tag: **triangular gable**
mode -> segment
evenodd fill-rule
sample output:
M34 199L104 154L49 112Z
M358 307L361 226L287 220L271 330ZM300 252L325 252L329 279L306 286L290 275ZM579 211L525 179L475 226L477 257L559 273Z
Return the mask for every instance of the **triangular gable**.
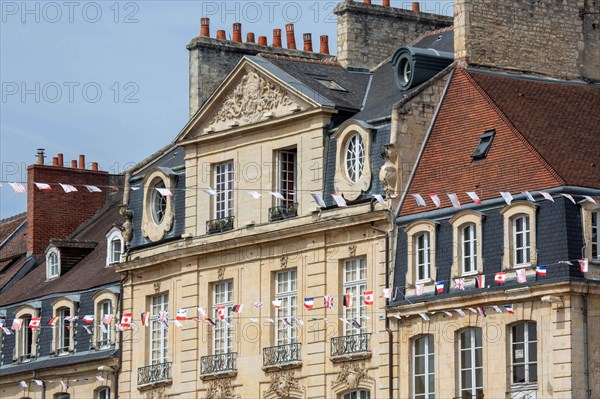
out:
M459 68L454 75L449 86L421 155L415 167L415 171L409 184L401 207L400 216L436 209L428 194L438 194L443 207L452 207L447 193L456 193L461 203L468 203L472 202L465 192L475 191L482 200L500 197L499 191L517 192L527 190L535 190L562 185L562 181L549 166L513 126L507 118L471 78L466 70ZM480 136L487 130L496 130L495 137L485 160L473 161L471 155L478 144ZM410 194L421 194L427 205L419 208Z
M176 143L195 139L208 134L226 131L231 129L250 125L308 110L321 105L283 81L245 56L229 75L219 86L200 109L190 120L176 139Z

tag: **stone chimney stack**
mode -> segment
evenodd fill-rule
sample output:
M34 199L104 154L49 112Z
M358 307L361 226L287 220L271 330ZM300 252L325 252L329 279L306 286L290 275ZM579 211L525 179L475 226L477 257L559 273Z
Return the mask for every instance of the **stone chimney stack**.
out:
M515 1L491 2L472 0L455 0L454 5L455 20L454 25L454 35L455 57L466 65L477 66L486 66L529 73L538 73L559 78L600 80L600 7L600 2L593 0L566 0L562 1L544 0L524 4Z

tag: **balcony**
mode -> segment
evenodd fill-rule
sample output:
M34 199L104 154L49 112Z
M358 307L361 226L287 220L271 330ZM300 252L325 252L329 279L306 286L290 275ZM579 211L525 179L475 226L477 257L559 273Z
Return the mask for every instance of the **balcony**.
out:
M210 220L206 222L207 234L213 234L220 233L234 229L234 217L232 216L222 218Z
M172 383L171 369L172 363L170 362L161 363L138 368L138 390L146 390L157 386L168 385Z
M205 356L201 357L200 362L201 375L203 380L236 375L237 374L236 363L237 353L233 352L234 353L228 353L210 356Z
M296 217L298 213L298 203L292 203L294 204L283 205L269 208L269 220L270 222L282 220L290 218Z
M334 362L369 358L371 357L370 346L369 346L371 334L369 333L363 333L365 334L360 334L331 338L331 360Z
M293 343L289 344L263 348L263 370L270 371L280 369L299 367L302 365L300 358L301 348L301 343Z

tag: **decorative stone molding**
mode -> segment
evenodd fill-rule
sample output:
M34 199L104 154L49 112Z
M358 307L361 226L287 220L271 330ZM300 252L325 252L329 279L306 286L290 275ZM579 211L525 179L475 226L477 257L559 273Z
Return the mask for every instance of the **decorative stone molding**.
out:
M246 75L243 76L238 84L224 100L221 107L217 110L208 125L207 131L212 129L215 131L236 126L245 125L257 122L263 119L263 117L271 117L283 114L288 114L292 112L290 108L294 103L288 94L285 89L270 82L252 70L248 70Z
M237 399L241 398L240 394L236 394L233 387L231 378L223 378L221 379L214 379L209 382L209 387L207 391L206 398L215 399Z
M280 259L280 264L282 269L288 268L287 267L288 261L288 257L286 255L282 255L282 257Z
M395 144L386 144L384 152L380 153L385 162L382 168L380 169L379 178L383 185L383 187L387 197L394 198L397 194L396 187L397 189L398 175L397 165L398 157L398 150Z
M298 381L295 377L293 371L282 371L273 373L270 376L271 380L269 389L264 393L264 397L268 399L283 398L288 398L296 396L301 396L305 389L304 387L300 385Z
M223 267L219 267L217 271L218 277L217 275L218 280L223 280L224 278L225 272L225 268Z
M360 386L362 382L371 382L375 379L371 377L368 374L365 362L347 362L341 364L341 369L338 375L336 380L332 382L332 388L337 388L344 385L348 388L356 388Z
M154 285L154 290L157 295L160 292L161 284L160 282L155 282Z
M166 399L165 388L166 387L162 386L160 387L155 387L147 391L145 395L146 399Z
M348 248L349 252L349 256L351 257L355 257L356 255L357 246L354 244L350 244Z

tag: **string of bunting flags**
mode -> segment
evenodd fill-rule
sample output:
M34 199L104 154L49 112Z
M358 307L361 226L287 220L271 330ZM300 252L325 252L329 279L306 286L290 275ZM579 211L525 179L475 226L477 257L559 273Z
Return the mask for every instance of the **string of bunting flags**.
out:
M450 201L452 206L457 209L461 209L462 207L461 203L456 193L448 193L447 196ZM442 201L439 194L433 193L425 196L430 198L430 200L436 208L442 208ZM411 196L419 207L423 207L427 206L427 202L421 194L417 193L414 193L409 195ZM508 191L501 191L500 195L509 206L514 199L513 195ZM473 203L480 205L482 202L479 196L476 192L466 192L467 196L471 199ZM539 191L538 194L548 201L554 202L553 196L549 193L545 191ZM531 202L536 202L536 199L530 191L519 191ZM576 204L576 200L572 194L564 193L560 193L560 195L568 199L574 204ZM579 195L587 201L596 204L596 202L590 195Z
M18 384L23 390L30 389L33 384L42 387L50 383L57 383L61 386L64 391L66 391L70 388L72 383L76 383L84 381L96 380L102 383L108 382L106 378L102 375L95 375L94 377L86 376L78 378L71 378L67 380L62 379L60 380L34 379L27 380L22 380L18 381ZM27 384L29 380L29 385Z
M86 190L92 193L103 193L102 188L112 191L120 191L119 186L76 185L60 183L54 185L61 188L66 194L80 191L76 186ZM7 182L12 189L17 194L27 194L26 183L22 182ZM338 207L348 207L347 203L342 194L330 194L335 203ZM326 208L327 206L321 194L314 192L310 192L311 196L320 208ZM174 197L174 191L167 188L156 187L154 188L162 197ZM47 183L33 182L37 189L41 191L46 191L53 190L52 185ZM255 190L245 190L235 189L235 191L244 191L254 199L258 199L264 194ZM261 190L279 200L288 200L280 192ZM198 188L209 196L217 196L217 191L209 186L208 188ZM386 202L382 195L373 193L372 198L378 201L382 206L386 206ZM138 185L134 185L129 188L135 191L140 189L144 186ZM194 191L197 189L188 188L183 189L176 189L182 191ZM0 188L4 186L0 183Z
M198 307L196 317L189 317L187 308L178 309L174 319L170 321L177 327L182 327L185 322L192 321L205 323L213 327L219 322L229 327L229 311L239 315L245 310L244 304L235 304L230 306L220 305L213 307L214 313L214 319L209 316L208 307ZM60 317L53 317L43 326L41 317L34 317L29 319L28 325L24 325L25 319L17 318L13 320L10 329L6 324L6 319L0 318L0 328L3 334L11 336L14 331L20 331L25 328L39 331L43 327L55 328L59 323ZM536 266L535 271L536 278L546 277L549 266L560 265L579 266L579 270L583 273L589 272L589 259L577 259ZM371 306L375 304L375 295L373 290L365 290L357 300L352 293L343 293L341 300L344 308L353 308L356 304L355 300L361 301L361 305ZM141 326L149 327L151 321L156 321L164 328L169 328L169 311L163 310L156 314L152 315L148 312L142 312L140 316ZM80 318L76 315L64 318L69 324L66 328L74 328L80 319L83 323L81 327L90 335L94 334L92 325L95 319L95 315L85 315ZM120 320L114 324L115 330L123 332L129 329L138 330L131 313L123 313ZM396 301L398 292L406 301L410 302L399 287L382 289L380 298ZM278 320L289 326L303 325L303 320L297 317L284 317L276 319L264 317L262 318L273 324ZM102 332L108 332L116 315L107 314L101 316L98 326ZM369 319L368 315L352 318L340 318L340 321L360 329L362 319ZM486 283L486 274L475 275L475 288L479 289L490 288ZM527 283L527 268L516 269L516 283ZM333 309L335 304L334 295L328 294L323 297L323 309ZM436 281L435 286L435 295L441 294L450 288L450 284L446 285L447 281ZM494 284L501 285L506 284L507 275L505 271L494 273ZM305 297L303 303L304 308L309 311L313 311L317 297ZM465 291L465 278L453 278L455 291ZM424 284L415 284L416 297L424 294ZM281 309L283 301L276 299L270 303L276 311ZM385 310L371 311L371 315L376 316L380 319L385 319ZM453 310L460 315L464 316L462 309L453 309L442 312L451 318ZM482 306L481 309L473 308L466 308L474 313L486 316ZM325 317L311 317L310 321L329 320ZM257 308L263 307L263 302L253 302L252 307ZM260 317L239 317L249 319L253 322L258 322ZM503 305L504 309L510 314L512 309L510 305ZM497 313L502 307L498 306L492 306ZM423 319L427 320L427 314L420 314Z

